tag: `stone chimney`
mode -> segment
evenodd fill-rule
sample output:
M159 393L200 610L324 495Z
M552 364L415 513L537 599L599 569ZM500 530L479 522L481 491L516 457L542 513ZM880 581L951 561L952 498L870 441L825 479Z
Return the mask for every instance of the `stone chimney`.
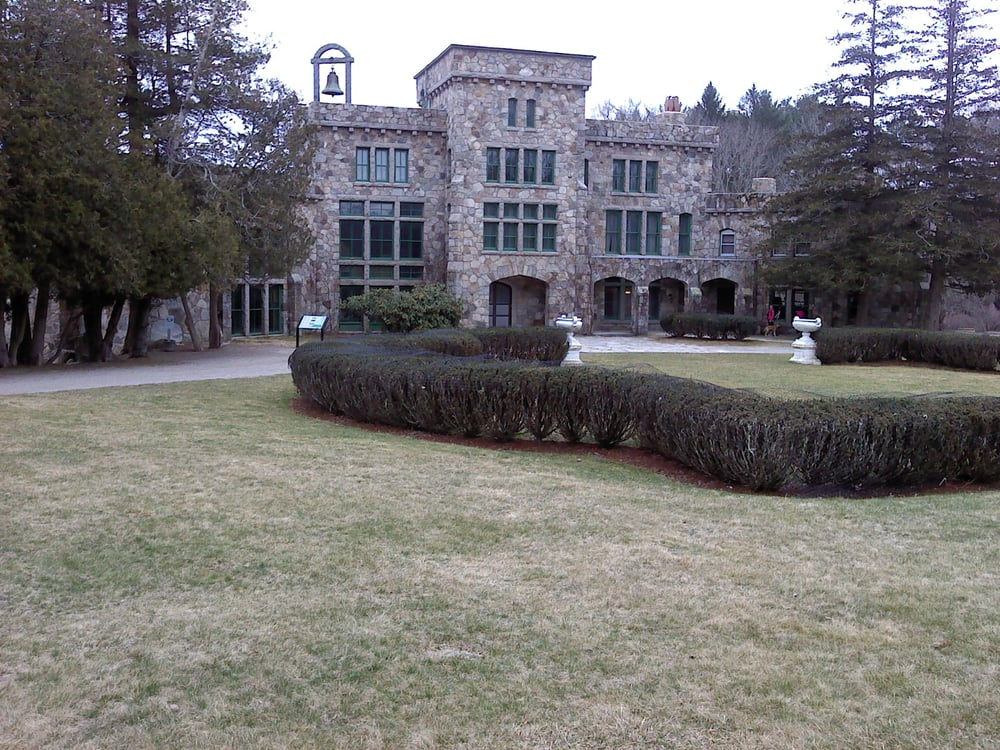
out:
M686 115L683 113L679 97L675 96L669 96L665 98L662 112L658 114L657 119L663 123L683 124L686 120Z

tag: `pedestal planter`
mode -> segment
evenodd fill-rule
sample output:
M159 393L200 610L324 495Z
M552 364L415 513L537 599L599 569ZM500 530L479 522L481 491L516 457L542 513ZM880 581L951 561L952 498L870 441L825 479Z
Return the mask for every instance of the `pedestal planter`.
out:
M569 348L565 357L562 363L564 365L577 365L582 364L580 357L580 352L582 345L574 338L574 333L582 329L582 319L575 315L562 314L554 320L554 326L567 332L567 343Z
M816 343L811 334L821 328L822 324L821 318L806 319L795 316L792 323L793 328L801 333L801 336L792 343L793 355L789 362L811 365L822 365L815 353Z

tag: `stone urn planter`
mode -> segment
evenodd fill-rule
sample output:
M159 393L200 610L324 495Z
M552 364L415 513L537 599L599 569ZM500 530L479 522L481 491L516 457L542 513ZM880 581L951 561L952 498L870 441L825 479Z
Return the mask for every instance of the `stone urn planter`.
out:
M564 313L555 319L554 326L567 332L567 341L569 348L562 364L569 365L582 364L580 357L580 352L582 345L575 338L573 334L581 330L583 323L582 319L575 315L569 315Z
M815 354L816 343L811 334L823 327L821 318L807 319L794 316L792 323L793 328L802 335L792 343L793 355L789 362L811 365L822 365Z

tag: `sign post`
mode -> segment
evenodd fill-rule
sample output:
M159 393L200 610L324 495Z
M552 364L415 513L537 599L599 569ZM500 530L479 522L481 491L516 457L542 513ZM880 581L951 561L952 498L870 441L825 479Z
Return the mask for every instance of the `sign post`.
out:
M319 315L305 315L301 317L296 329L296 347L299 347L300 337L300 331L304 330L309 331L320 331L320 340L323 341L325 329L327 321L327 316Z

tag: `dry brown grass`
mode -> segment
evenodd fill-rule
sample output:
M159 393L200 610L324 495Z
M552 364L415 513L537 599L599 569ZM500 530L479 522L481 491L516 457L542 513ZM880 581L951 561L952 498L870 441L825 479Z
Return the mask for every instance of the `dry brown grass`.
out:
M696 748L995 747L1000 733L999 492L924 497L808 500L696 490L639 470L595 459L484 451L353 430L293 414L287 377L0 398L6 436L0 451L0 748L204 747L464 748L663 747Z

